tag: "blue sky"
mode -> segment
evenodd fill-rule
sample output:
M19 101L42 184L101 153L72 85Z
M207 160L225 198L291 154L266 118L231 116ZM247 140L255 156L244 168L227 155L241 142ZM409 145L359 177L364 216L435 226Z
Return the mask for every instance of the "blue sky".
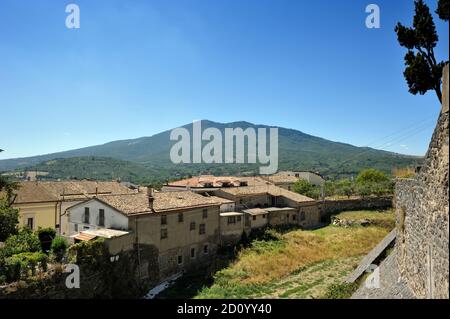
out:
M220 122L245 121L297 129L306 133L359 146L370 146L400 153L424 155L440 108L434 92L423 96L409 94L402 74L405 50L398 45L394 29L397 20L410 26L413 17L414 1L383 1L217 0L126 1L104 0L73 0L81 9L81 28L69 30L65 26L67 1L47 0L1 0L0 6L0 115L3 133L0 139L0 159L48 153L104 143L114 140L149 136L202 118ZM434 15L440 39L436 53L439 60L448 59L448 24L438 19L434 12L437 1L427 1ZM381 10L381 29L365 28L365 6L370 3L377 3Z

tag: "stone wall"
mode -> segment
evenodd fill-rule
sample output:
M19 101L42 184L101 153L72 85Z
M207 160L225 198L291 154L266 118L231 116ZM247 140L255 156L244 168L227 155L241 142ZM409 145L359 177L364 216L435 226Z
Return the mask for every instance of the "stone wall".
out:
M334 200L327 200L320 202L319 207L321 214L321 218L323 222L329 222L331 215L336 214L343 211L360 210L367 210L386 209L392 207L392 197L388 196L386 197L374 197L354 199Z
M425 160L419 172L414 179L406 179L398 180L396 184L394 203L396 208L397 242L396 240L397 260L400 276L405 279L411 289L418 298L449 298L449 202L449 120L448 105L443 105ZM444 72L444 86L443 90L444 100L448 102L448 64Z

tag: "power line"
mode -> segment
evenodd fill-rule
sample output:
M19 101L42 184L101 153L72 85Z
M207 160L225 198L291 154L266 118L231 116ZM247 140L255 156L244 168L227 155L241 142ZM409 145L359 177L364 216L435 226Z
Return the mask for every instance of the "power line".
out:
M334 169L340 168L345 164L354 159L362 155L373 151L373 148L382 149L386 145L391 146L391 144L400 142L413 136L435 124L433 123L429 123L432 117L428 117L430 118L425 119L403 128L382 138L377 140L382 140L388 137L394 136L401 132L402 134L391 139L384 143L355 155L345 160L339 164L334 167Z

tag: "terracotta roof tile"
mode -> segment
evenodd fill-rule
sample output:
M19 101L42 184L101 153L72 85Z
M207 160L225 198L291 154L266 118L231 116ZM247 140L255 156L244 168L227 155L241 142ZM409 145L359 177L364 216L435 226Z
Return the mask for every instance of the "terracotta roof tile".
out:
M155 192L154 197L153 208L154 212L161 212L182 209L198 207L218 206L222 203L221 199L211 196L212 197L207 197L188 191L182 191L180 192ZM126 214L129 215L148 212L151 213L149 205L149 199L146 193L139 193L135 194L115 195L108 195L98 196L98 199Z

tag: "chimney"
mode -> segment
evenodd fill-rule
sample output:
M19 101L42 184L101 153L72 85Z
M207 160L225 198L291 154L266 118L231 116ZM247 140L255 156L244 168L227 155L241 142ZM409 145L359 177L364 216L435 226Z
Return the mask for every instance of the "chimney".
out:
M154 196L154 191L152 187L148 187L147 189L147 193L149 205L149 209L152 211L153 210Z

